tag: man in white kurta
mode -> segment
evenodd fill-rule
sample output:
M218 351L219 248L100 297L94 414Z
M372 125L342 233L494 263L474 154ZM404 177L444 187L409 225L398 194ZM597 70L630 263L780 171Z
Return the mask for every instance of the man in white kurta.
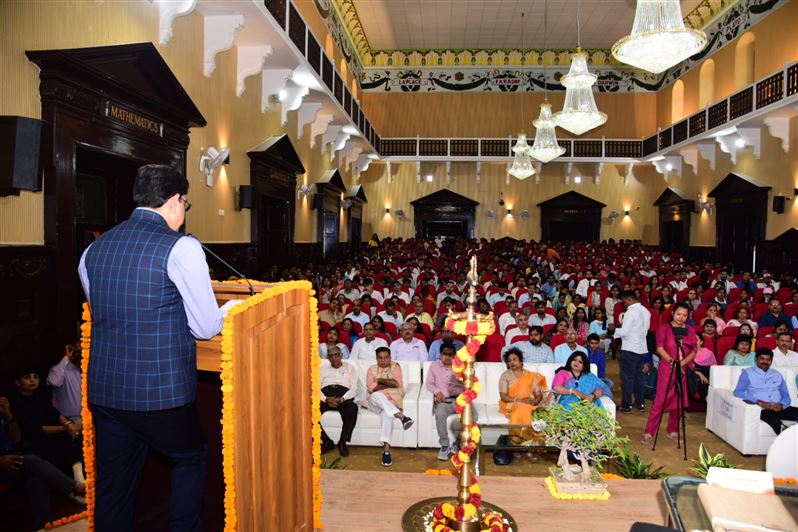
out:
M369 409L380 414L381 432L379 441L383 444L383 450L381 462L383 466L388 467L392 465L390 446L395 418L400 420L405 431L413 425L413 420L403 414L402 408L404 392L404 384L401 366L391 360L390 348L382 347L377 349L376 364L370 367L367 374L367 388L369 395L366 405Z
M357 340L353 346L350 355L350 360L367 360L373 362L377 360L376 356L377 350L381 347L388 348L388 343L382 338L375 336L376 332L374 325L368 322L364 327L364 337Z

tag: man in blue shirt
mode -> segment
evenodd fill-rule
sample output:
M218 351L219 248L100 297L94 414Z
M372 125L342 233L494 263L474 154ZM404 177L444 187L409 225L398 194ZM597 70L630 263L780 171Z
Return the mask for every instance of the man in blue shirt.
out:
M92 407L96 436L96 486L95 527L98 532L131 529L141 473L150 447L168 457L172 465L170 511L171 530L199 531L206 471L207 445L200 426L196 405L197 371L195 338L208 339L221 332L223 317L212 290L203 248L197 240L179 232L191 207L186 197L190 183L180 172L166 165L146 165L139 168L133 187L133 199L137 206L130 218L104 233L82 254L78 271L90 308L92 320L92 336L88 377L88 400Z
M560 365L564 366L570 355L577 351L581 351L587 355L587 350L582 346L577 344L576 341L577 334L575 328L570 327L566 330L565 337L565 343L558 345L554 350L554 362Z
M788 330L792 330L790 320L782 310L782 303L777 299L771 299L769 305L769 311L761 316L758 321L758 325L761 327L775 327L777 322L782 321L787 325Z
M441 331L441 337L431 343L428 353L428 359L431 361L439 360L441 347L445 344L450 344L454 346L455 352L459 351L464 345L464 343L456 338L454 332L442 326Z
M761 348L756 351L756 365L746 369L742 372L733 394L747 403L759 405L762 409L760 419L769 425L777 436L781 431L781 420L798 421L798 408L792 407L787 386L782 376L777 370L770 370L773 354L769 348Z
M611 391L614 385L612 380L606 378L606 354L600 347L600 337L596 334L590 334L587 339L587 353L590 364L596 364L596 373L599 378L606 383L608 387Z

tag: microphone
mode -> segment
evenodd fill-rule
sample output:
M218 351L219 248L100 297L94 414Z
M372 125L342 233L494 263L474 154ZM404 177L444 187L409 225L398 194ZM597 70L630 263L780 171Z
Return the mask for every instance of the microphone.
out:
M250 296L254 296L255 292L254 287L250 281L239 271L211 250L200 241L194 234L188 233L186 236L192 237L199 242L204 251L212 256L225 266L232 272L240 279L245 281L249 288Z

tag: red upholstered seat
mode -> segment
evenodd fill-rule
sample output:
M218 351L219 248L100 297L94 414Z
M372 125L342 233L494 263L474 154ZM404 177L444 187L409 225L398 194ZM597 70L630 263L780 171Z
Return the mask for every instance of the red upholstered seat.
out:
M773 327L759 327L756 336L758 340L774 332L775 328ZM759 347L759 344L757 344L757 347Z
M353 324L353 329L359 334L363 332L363 327L360 322L358 322L354 320L352 320Z
M754 308L754 313L753 320L758 322L759 318L763 315L769 311L769 305L764 303L757 303Z
M739 333L739 331L740 327L736 326L732 326L730 327L726 327L723 332L721 336L728 337L736 337Z
M728 301L731 303L738 301L740 297L741 289L737 288L733 288L728 294Z
M756 345L757 349L763 348L767 348L772 350L776 349L777 345L777 339L773 337L764 337L762 338L758 338Z
M484 344L480 348L475 357L477 361L484 362L501 362L501 354L502 350L505 345L505 338L497 331L487 337Z
M376 332L375 335L375 337L377 337L381 338L387 342L389 344L390 344L392 340L391 339L388 335L388 334L381 332Z
M555 324L545 324L547 325L543 325L542 330L543 328L543 336L547 335L555 326Z
M384 328L385 332L389 334L391 337L396 338L398 337L398 330L396 326L393 322L384 321Z
M565 338L564 335L558 333L552 336L549 346L553 350L558 346L565 342Z
M785 306L792 298L792 289L787 287L779 289L775 295L776 298Z
M726 336L722 336L717 340L716 345L716 349L715 353L718 364L722 365L724 357L728 351L734 348L735 342L735 337Z
M787 303L789 304L784 305L783 309L785 313L788 317L792 317L798 314L798 304L791 303Z

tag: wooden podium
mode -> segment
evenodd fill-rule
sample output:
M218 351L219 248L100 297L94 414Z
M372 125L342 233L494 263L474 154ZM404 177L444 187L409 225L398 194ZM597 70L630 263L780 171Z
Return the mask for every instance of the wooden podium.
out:
M223 334L210 340L197 342L197 363L200 370L217 372L221 371L223 335L231 337L232 359L226 367L233 386L225 388L225 371L221 372L224 394L222 436L224 442L226 430L232 434L232 442L223 453L233 451L232 468L225 462L226 489L225 493L226 529L247 532L277 530L310 531L314 528L314 487L312 469L312 379L310 334L311 327L309 283L259 284L255 286L256 295L250 298L248 286L230 282L221 283L214 282L213 286L219 305L230 299L245 299L244 307L231 309Z

